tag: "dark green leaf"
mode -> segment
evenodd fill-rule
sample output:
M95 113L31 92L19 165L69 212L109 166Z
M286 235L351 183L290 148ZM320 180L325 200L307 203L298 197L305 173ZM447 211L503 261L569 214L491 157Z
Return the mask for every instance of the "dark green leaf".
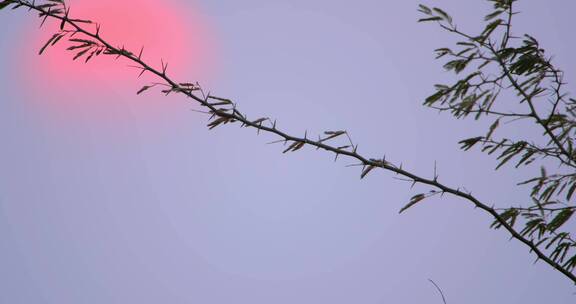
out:
M570 200L576 189L576 182L572 181L572 184L567 193L566 198L568 200Z
M530 150L524 154L517 164L516 167L517 168L523 164L529 165L530 161L527 161L538 151L536 150Z
M432 12L432 10L428 7L422 4L419 4L419 8L418 11L422 12L422 13L430 15Z
M496 119L492 125L491 125L487 134L485 137L486 139L490 139L494 131L498 128L500 119Z
M511 208L506 210L499 215L500 219L496 219L491 225L490 228L498 229L502 226L502 222L501 221L508 223L508 221L511 226L514 226L516 219L519 214L518 210L514 208Z
M427 97L424 103L424 105L431 106L443 97L450 91L446 89L440 89L435 93Z
M560 213L556 215L552 221L548 224L548 229L553 232L559 228L570 219L570 218L573 214L575 210L573 209L565 209L560 212Z
M435 17L423 18L418 20L418 22L423 22L434 21L438 21L442 20L442 18L437 16L433 16Z
M573 271L576 266L576 255L573 256L563 264L563 267L567 269L569 271Z
M484 20L487 21L488 21L496 17L502 13L504 12L502 10L498 10L493 12L492 13L485 16Z
M444 11L441 9L436 7L432 9L437 13L444 19L449 23L452 23L452 17Z
M543 220L541 218L537 218L529 221L525 224L525 228L521 231L521 234L522 236L531 235L538 229L538 225L542 223Z
M462 149L466 151L470 149L481 140L485 137L479 136L479 137L475 137L462 140L458 143L461 144L460 150L461 149Z
M500 19L498 19L488 24L482 33L482 35L485 39L486 38L491 35L491 34L503 21Z

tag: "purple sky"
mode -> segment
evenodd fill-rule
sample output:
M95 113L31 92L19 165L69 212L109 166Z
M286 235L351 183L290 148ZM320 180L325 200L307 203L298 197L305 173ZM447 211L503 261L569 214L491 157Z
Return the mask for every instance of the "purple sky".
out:
M292 154L282 154L282 145L266 145L277 138L233 125L207 131L205 116L189 110L196 108L185 100L150 92L144 97L133 94L140 86L137 81L102 93L97 85L81 98L115 98L120 106L101 114L103 124L94 123L94 113L74 113L74 119L58 119L33 107L27 84L21 82L19 63L36 57L37 49L16 49L18 37L30 35L39 21L26 12L1 11L0 16L0 148L0 303L141 303L347 304L352 303L442 303L429 278L440 284L450 303L574 303L576 289L563 276L541 263L533 265L534 255L504 232L488 230L491 218L467 203L450 197L429 200L399 216L398 211L418 190L384 172L376 172L361 182L359 169L346 159L333 163L333 155L307 148ZM476 152L460 152L457 140L484 132L487 122L459 121L420 106L434 84L452 79L433 58L433 49L452 44L454 39L431 24L418 24L417 1L408 1L260 0L198 0L193 4L180 0L186 7L197 9L214 28L220 59L217 76L204 82L214 94L234 99L250 117L272 116L284 130L300 135L340 129L350 131L362 154L404 163L404 167L430 177L437 161L441 180L449 185L464 186L485 201L503 207L523 201L527 190L514 186L537 169L516 170L506 167L496 173L494 159ZM534 34L565 71L568 83L575 79L573 25L574 1L524 1L517 2L520 10L515 32ZM463 29L480 30L479 22L490 7L487 1L434 0L425 3L447 9ZM164 103L167 110L150 120L150 113L138 106L140 101ZM46 92L41 99L61 98L68 93ZM527 132L514 127L507 132Z

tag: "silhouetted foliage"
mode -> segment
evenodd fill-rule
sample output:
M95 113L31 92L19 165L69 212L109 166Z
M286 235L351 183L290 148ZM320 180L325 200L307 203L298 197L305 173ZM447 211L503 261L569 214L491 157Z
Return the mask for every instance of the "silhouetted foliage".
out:
M540 174L520 183L531 187L523 206L498 209L501 220L495 220L491 227L497 229L503 228L502 220L518 231L520 235L528 240L532 246L545 252L558 270L571 274L576 266L576 244L569 231L562 231L576 210L573 198L576 187L576 152L573 147L576 123L576 100L569 98L565 91L562 71L554 66L551 59L536 39L530 35L515 36L512 31L512 20L517 13L514 8L515 0L492 0L493 9L484 19L486 23L484 29L478 34L465 33L459 30L450 16L442 10L421 5L419 11L425 15L421 22L435 22L443 29L460 38L455 46L436 49L437 58L446 59L445 69L462 77L451 85L437 84L435 93L427 98L424 105L442 111L450 112L456 118L490 119L492 122L486 134L464 139L460 143L463 150L467 151L475 147L490 155L495 155L498 169L509 163L515 167L537 165L541 167ZM520 123L525 120L535 122L542 129L542 138L531 139L535 134L525 134L516 138L497 137L498 131L506 120L508 127L512 123ZM517 106L511 107L512 98L516 98ZM503 97L501 93L510 92L514 94Z

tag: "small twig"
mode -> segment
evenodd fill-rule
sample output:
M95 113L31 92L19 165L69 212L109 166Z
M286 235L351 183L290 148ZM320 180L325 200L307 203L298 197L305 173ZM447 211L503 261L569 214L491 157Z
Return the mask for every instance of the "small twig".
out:
M438 291L440 294L442 298L443 303L446 304L447 304L447 302L443 292L439 286L431 279L428 279L428 281L432 283Z

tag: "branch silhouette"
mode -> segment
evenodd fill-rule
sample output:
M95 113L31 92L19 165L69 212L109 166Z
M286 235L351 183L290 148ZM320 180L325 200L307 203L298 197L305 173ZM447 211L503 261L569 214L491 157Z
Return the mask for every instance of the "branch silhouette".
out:
M405 207L401 209L401 213L431 196L449 194L465 201L482 210L493 218L495 227L505 229L515 239L522 243L541 260L576 284L576 277L572 272L576 263L576 255L567 263L561 264L572 245L562 247L559 252L554 251L549 257L546 252L551 243L544 249L539 246L544 242L531 236L534 230L521 230L515 227L515 220L517 216L542 209L518 208L509 208L502 212L468 192L456 187L449 186L439 181L436 174L430 179L409 171L382 158L372 158L359 154L357 146L346 131L326 131L316 139L310 138L307 133L302 137L289 134L278 127L276 121L266 117L251 119L239 110L233 101L205 93L198 83L179 82L171 78L167 73L168 64L163 62L160 68L155 68L142 59L142 48L137 55L123 47L116 47L109 43L100 34L100 25L89 20L70 18L69 9L64 0L29 1L25 0L7 0L0 3L0 10L12 4L14 8L22 7L38 14L44 24L45 19L52 18L60 21L60 30L51 37L40 50L40 54L64 38L73 44L67 50L76 52L72 60L81 59L87 62L95 57L103 55L122 57L133 63L133 67L140 69L140 75L148 72L156 76L161 82L143 86L136 94L141 94L150 89L160 85L164 94L181 94L191 99L206 109L206 113L211 115L207 127L211 129L226 124L239 124L243 127L251 128L278 136L287 147L282 153L294 152L308 146L334 153L335 157L343 156L355 160L362 169L359 178L364 178L376 168L391 172L412 183L426 185L433 189L428 192L414 195ZM462 60L463 55L444 50L444 55L453 55L461 61L452 64L451 69L455 69L459 72L469 61L485 59L498 62L505 72L504 77L493 79L484 78L477 88L490 84L503 87L502 81L507 78L530 106L530 113L511 113L491 110L487 108L474 109L474 106L450 103L436 109L453 111L454 115L467 115L471 113L521 118L532 118L538 121L557 148L552 150L526 143L520 144L513 142L491 143L490 136L496 127L492 126L488 136L469 139L461 142L465 151L478 143L491 144L490 149L506 148L508 152L503 157L505 161L528 148L529 157L538 154L558 158L567 166L574 167L576 162L571 147L566 148L566 142L559 138L550 126L553 115L545 119L539 116L533 102L536 94L525 91L525 86L514 77L509 63L501 58L502 51L486 40L485 34L483 39L464 34L452 26L452 18L439 9L430 9L422 5L419 10L429 16L419 21L434 21L440 23L442 27L467 39L478 48L483 46L488 48L491 53L490 58L479 51L472 57L467 56ZM509 14L508 22L504 24L506 28L502 44L504 50L509 40L513 39L510 30L513 0L499 0L495 3L509 3L508 7L502 7L501 11ZM427 100L428 105L434 107L435 102L458 90L457 87L439 87L439 92ZM566 211L575 212L573 207L544 210L563 214L561 219L555 222L555 229L549 229L552 233L568 219ZM559 243L570 240L569 234L557 233L554 240ZM87 28L93 25L94 31ZM340 144L331 144L343 140Z
M428 279L428 280L436 289L440 295L442 299L443 303L443 304L447 304L447 302L444 294L442 290L438 285L438 284L431 279Z

